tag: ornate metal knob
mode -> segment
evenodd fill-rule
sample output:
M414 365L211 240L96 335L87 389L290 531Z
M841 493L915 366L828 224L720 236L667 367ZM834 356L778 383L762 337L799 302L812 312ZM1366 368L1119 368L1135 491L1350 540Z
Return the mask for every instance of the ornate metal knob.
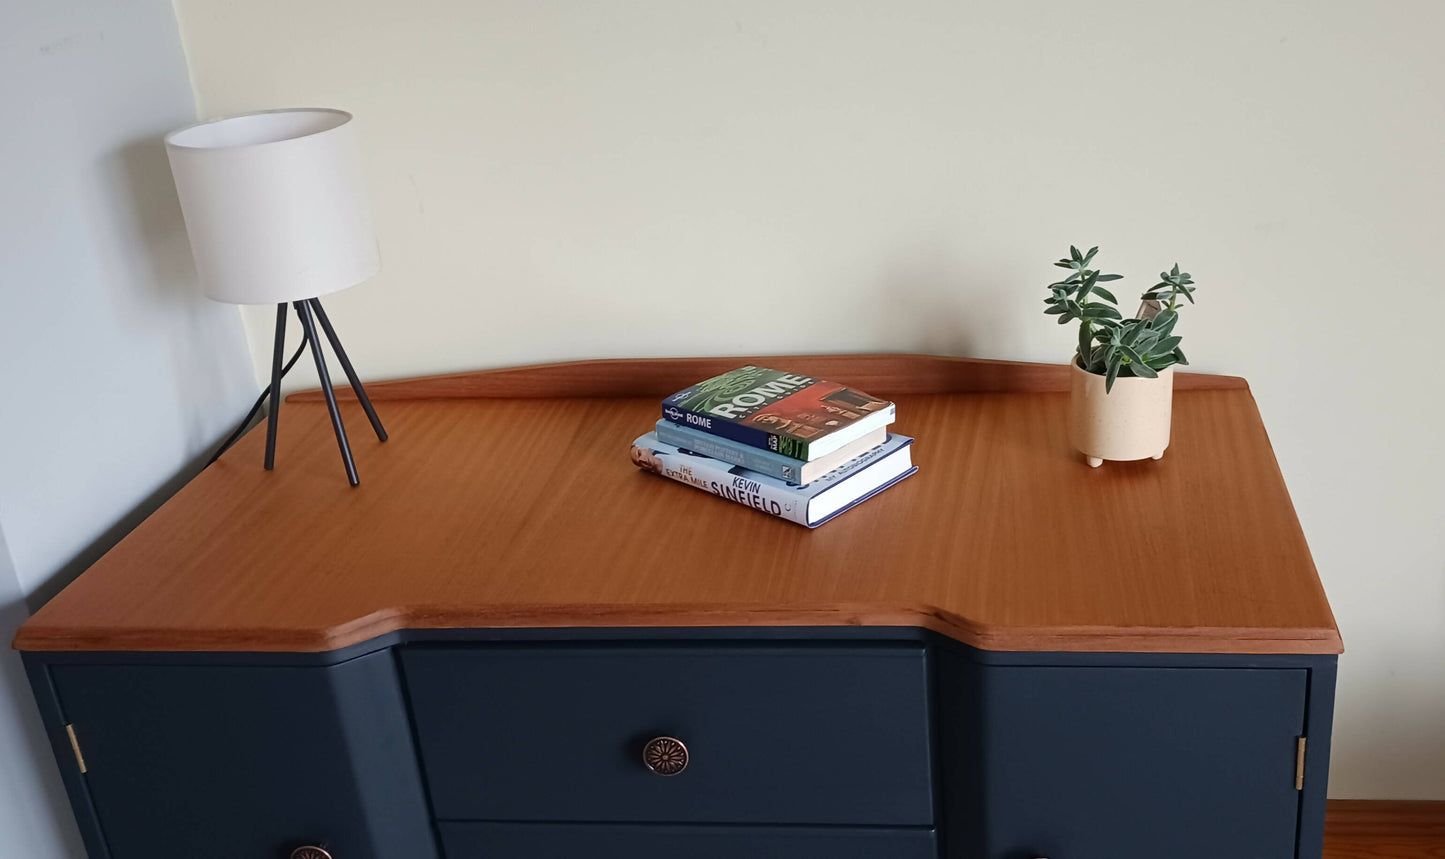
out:
M652 739L643 748L643 761L649 771L662 776L674 776L685 770L689 762L689 754L687 748L680 740L665 736Z
M290 855L290 859L333 859L332 855L322 847L318 846L307 845L298 847L293 850Z

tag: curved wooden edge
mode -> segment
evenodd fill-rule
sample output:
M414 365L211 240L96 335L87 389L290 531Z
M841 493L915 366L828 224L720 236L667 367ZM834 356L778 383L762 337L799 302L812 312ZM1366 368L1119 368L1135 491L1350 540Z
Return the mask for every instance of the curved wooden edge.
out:
M1010 392L1066 392L1070 389L1069 365L908 354L860 354L842 355L745 356L648 359L599 359L474 371L367 383L366 390L372 401L483 398L665 397L701 380L750 363L781 368L845 384L879 395ZM1175 390L1247 389L1247 382L1241 377L1191 373L1175 374ZM290 394L288 402L322 402L319 388ZM349 388L337 387L337 397L355 399Z
M1339 654L1344 648L1335 629L1287 630L1201 628L1148 628L1082 627L996 629L932 607L899 607L848 604L818 607L758 606L624 605L528 606L473 608L418 606L382 610L327 630L219 629L187 634L170 630L154 632L94 628L83 635L49 634L42 628L22 627L12 646L22 651L180 651L329 652L358 644L402 630L669 627L679 628L804 627L878 626L923 628L982 650L1036 652L1101 652L1225 654Z

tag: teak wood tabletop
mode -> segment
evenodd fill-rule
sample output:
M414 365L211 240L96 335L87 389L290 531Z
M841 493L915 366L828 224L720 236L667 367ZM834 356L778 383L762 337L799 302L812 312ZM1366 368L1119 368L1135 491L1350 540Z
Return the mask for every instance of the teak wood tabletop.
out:
M991 650L1338 654L1341 640L1252 396L1242 378L1182 374L1177 376L1172 443L1163 460L1087 467L1066 439L1067 367L917 356L869 356L593 361L368 384L392 440L379 444L353 400L342 405L363 483L347 486L324 404L312 392L292 396L282 409L276 470L262 470L263 427L253 431L23 625L14 642L18 649L54 651L329 651L405 628L874 625L922 627ZM917 475L812 531L643 472L629 462L628 444L657 420L661 396L750 361L831 379L897 400L897 432L913 436Z

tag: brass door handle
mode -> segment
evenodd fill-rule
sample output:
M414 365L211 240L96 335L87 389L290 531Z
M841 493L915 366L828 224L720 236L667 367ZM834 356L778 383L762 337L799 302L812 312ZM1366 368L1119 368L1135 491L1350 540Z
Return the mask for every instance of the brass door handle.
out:
M676 738L663 736L650 740L643 748L643 762L650 772L663 776L674 776L685 770L689 762L689 752L684 743Z

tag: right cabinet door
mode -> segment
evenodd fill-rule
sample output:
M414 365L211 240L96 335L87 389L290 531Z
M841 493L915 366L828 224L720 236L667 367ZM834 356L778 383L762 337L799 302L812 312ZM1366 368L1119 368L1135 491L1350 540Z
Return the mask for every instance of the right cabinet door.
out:
M975 789L981 801L974 832L963 837L977 849L958 853L997 859L1290 859L1294 858L1299 798L1294 779L1297 743L1303 727L1307 693L1306 669L1194 668L1031 667L974 665L973 701L960 701L980 723Z

